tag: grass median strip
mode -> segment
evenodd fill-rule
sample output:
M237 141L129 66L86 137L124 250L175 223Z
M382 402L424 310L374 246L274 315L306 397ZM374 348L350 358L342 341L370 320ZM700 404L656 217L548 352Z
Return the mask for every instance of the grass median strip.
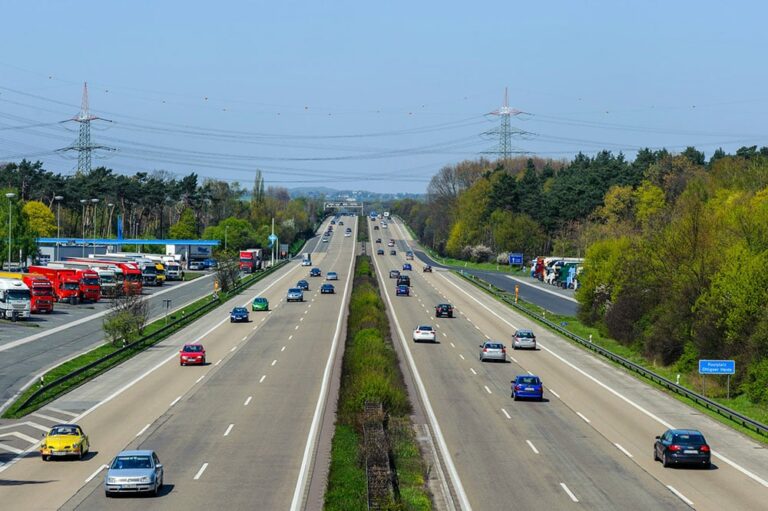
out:
M336 428L332 444L330 469L325 497L324 510L368 510L369 479L366 468L371 466L370 460L383 452L392 471L388 481L390 489L385 495L382 509L415 510L432 510L432 504L426 484L426 470L410 419L411 407L396 353L391 341L389 324L369 256L358 256L356 263L349 313L338 404ZM379 422L384 428L385 445L371 445L369 437L366 443L365 432L370 425L370 417L367 413L373 403L381 405L382 414Z
M214 310L234 296L268 275L280 266L276 266L274 269L247 276L241 280L243 286L231 293L219 293L219 299L215 300L212 295L208 295L177 310L168 318L163 317L147 325L142 334L146 341L137 343L135 348L127 350L47 390L26 405L21 407L31 396L41 388L40 384L33 385L21 394L13 404L3 413L3 418L20 418L36 410L66 393L82 385L97 376L131 358L187 326L192 322ZM43 375L43 383L48 384L77 371L121 349L109 342L60 364ZM168 322L178 321L160 334L152 336L152 334L164 328ZM209 308L202 307L211 302Z

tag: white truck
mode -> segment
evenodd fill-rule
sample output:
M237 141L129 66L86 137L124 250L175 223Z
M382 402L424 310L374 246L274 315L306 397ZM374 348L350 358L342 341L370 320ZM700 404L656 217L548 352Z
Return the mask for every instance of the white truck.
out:
M311 253L307 252L303 253L301 266L311 266L312 264L311 257Z
M31 311L31 295L28 286L20 280L7 278L0 278L0 312L4 318L15 321L20 318L29 319Z

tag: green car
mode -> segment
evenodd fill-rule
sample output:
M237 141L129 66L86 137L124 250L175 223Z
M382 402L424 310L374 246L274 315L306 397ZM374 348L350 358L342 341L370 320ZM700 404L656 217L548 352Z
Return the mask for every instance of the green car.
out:
M269 311L269 303L267 299L262 297L255 297L252 303L252 311Z

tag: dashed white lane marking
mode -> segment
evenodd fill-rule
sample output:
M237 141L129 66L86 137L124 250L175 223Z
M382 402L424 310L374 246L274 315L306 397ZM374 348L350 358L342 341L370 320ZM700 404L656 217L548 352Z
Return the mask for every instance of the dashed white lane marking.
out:
M207 468L208 466L208 462L204 463L203 464L196 474L193 479L196 480L200 479L200 478L204 472Z
M277 362L276 358L275 360L272 361L271 366L274 366Z
M260 378L259 383L261 383L265 380L266 376L267 375L264 375Z
M248 337L246 336L245 336L240 340L242 341L246 341Z
M261 320L261 322L264 322L266 319L266 317L263 317Z
M252 399L252 396L248 396L244 403L244 406L248 406Z
M296 325L295 328L295 330L298 330L299 326L300 325Z
M527 372L529 375L533 375L533 374L531 371L527 371Z
M580 412L576 412L579 417L582 418L585 422L590 423L590 420L585 416L581 413Z
M460 358L463 360L465 360L465 357L461 354L459 354Z
M283 352L286 348L286 346L284 346L281 348L281 352Z
M289 342L291 339L292 341L293 335L290 335L288 338Z
M535 454L539 454L539 452L532 442L530 440L526 440L526 442Z
M509 357L514 363L518 363L517 359L516 359L510 355Z
M305 309L304 314L307 314L308 312L308 310L306 310Z
M492 394L491 390L487 387L489 386L484 386L484 388L488 394Z
M177 398L172 401L169 405L169 407L173 407L175 404L179 402L182 397L183 396L178 396Z
M474 326L478 331L482 330L478 327L480 326L474 325Z
M96 477L100 472L106 468L108 468L108 465L101 465L98 469L87 478L85 479L85 483L88 483Z
M501 410L507 419L511 419L511 417L509 413L503 408Z
M445 337L447 337L447 334L444 332L442 332L442 335Z
M256 330L258 327L259 326L254 326L252 329L252 330Z
M451 342L450 344L452 348L456 348L455 347L454 343Z
M219 359L214 365L214 366L218 366L222 361L222 359Z
M633 455L618 443L614 443L615 446L620 450L627 456L630 458L633 458Z
M198 383L202 381L204 379L205 375L201 375L196 381L196 383Z
M477 375L477 372L472 368L470 368L470 371L475 375Z
M556 397L559 399L560 399L560 397L554 390L550 388L549 391L551 393Z
M228 436L234 426L234 424L229 424L225 431L223 435L224 437Z
M234 352L237 348L237 346L233 346L230 350L230 352Z
M561 482L560 485L574 503L578 503L579 502L575 495L573 493L566 485L566 484Z
M299 320L300 322L304 320L304 319L302 316Z
M670 485L667 485L667 488L685 503L689 506L693 508L694 507L694 503L680 492L676 489Z

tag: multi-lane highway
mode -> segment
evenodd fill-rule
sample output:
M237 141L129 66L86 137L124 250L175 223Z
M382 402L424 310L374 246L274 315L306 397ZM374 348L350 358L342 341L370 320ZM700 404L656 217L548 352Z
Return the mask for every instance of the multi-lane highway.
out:
M84 461L45 463L36 456L25 457L6 467L0 467L0 500L11 509L97 509L111 508L196 509L218 506L234 509L298 509L304 500L313 462L318 428L325 408L331 364L340 345L351 279L355 239L337 232L327 244L317 245L313 265L339 274L335 295L319 295L319 289L325 278L308 278L308 268L292 263L274 274L158 348L165 353L147 353L123 365L135 364L135 377L126 377L119 386L106 375L88 385L96 390L79 389L53 405L53 409L78 415L67 420L79 422L89 434L94 454ZM106 499L101 485L104 467L118 451L127 448L155 448L165 468L165 487L159 499ZM209 365L201 367L178 367L178 345L198 339L206 346ZM229 323L228 313L232 306L249 303L257 295L269 298L270 312L251 312L251 323ZM303 277L311 283L304 302L285 303L285 291ZM90 407L79 409L87 394ZM344 218L354 228L354 218Z
M447 271L423 273L417 265L411 273L413 296L395 297L394 281L387 278L390 269L401 269L405 260L403 251L392 257L385 245L385 256L374 256L378 274L402 344L401 349L423 386L426 406L431 408L446 448L443 453L448 475L455 466L454 488L458 501L473 509L686 509L765 509L768 498L768 460L763 447L562 340ZM666 469L652 459L653 438L669 426L701 428L715 451L713 470ZM479 343L490 337L508 344L515 327L535 329L541 347L535 351L510 351L508 364L478 362ZM542 377L546 388L544 402L514 402L510 396L510 380L516 375L530 372ZM439 344L414 344L411 339L411 331L420 323L436 326ZM457 309L456 318L434 318L434 305L450 301ZM390 222L389 235L402 241L404 229Z

